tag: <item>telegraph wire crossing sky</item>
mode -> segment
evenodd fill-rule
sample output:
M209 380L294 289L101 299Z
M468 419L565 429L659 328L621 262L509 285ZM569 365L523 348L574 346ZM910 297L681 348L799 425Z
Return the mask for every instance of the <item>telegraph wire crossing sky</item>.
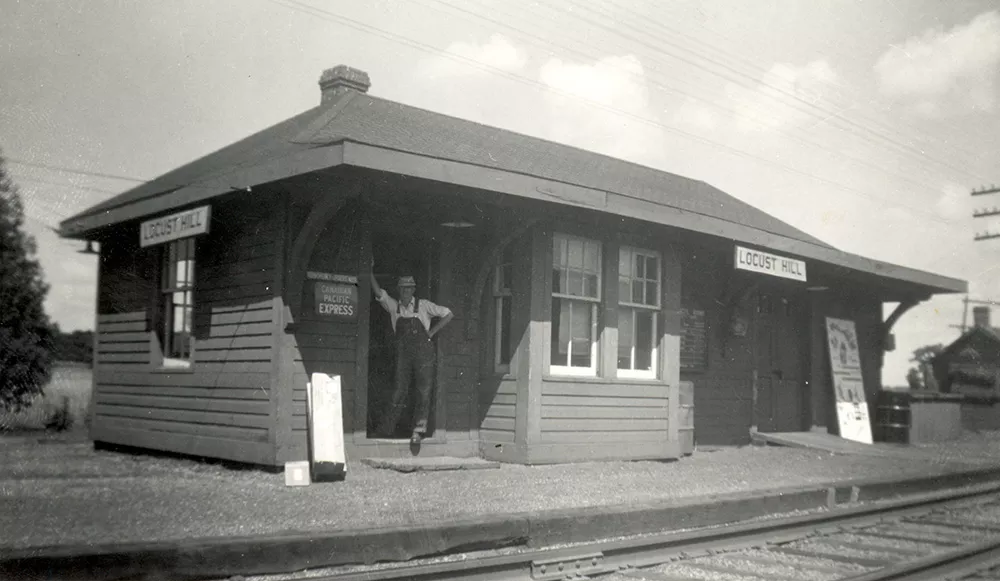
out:
M904 13L890 3L798 2L778 0L753 6L725 0L670 3L492 0L379 0L361 4L291 0L249 0L245 2L173 3L97 1L76 9L17 2L0 25L0 66L11 73L0 87L5 106L0 113L0 145L22 194L50 291L46 308L65 330L93 328L95 260L75 253L48 229L67 216L318 104L315 83L321 71L341 62L370 72L373 95L583 148L707 182L844 251L971 281L970 296L997 299L996 243L972 241L975 231L1000 230L994 218L972 218L975 208L1000 204L970 191L1000 181L995 163L1000 149L997 78L1000 70L1000 15L992 1L944 2L913 0ZM906 314L896 326L897 350L886 357L886 383L903 384L909 352L921 345L953 341L963 312L962 297L938 297Z

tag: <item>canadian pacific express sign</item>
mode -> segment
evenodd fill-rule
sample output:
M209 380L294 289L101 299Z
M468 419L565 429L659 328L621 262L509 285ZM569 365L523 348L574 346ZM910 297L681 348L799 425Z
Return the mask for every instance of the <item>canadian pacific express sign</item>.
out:
M357 280L354 276L315 272L308 272L306 277L314 281L315 302L316 314L325 318L342 319L356 319L358 307L358 299Z
M803 261L771 254L756 250L736 246L735 267L739 269L785 278L806 282L806 263Z
M140 247L146 247L206 233L209 229L210 213L210 206L203 206L181 212L148 220L141 224L140 235Z

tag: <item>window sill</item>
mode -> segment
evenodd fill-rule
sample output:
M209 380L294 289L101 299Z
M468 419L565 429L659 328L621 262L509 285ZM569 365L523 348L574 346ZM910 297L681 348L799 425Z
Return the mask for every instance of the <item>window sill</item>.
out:
M565 382L599 384L625 384L656 385L661 386L669 384L665 380L649 378L625 378L619 377L611 378L588 376L560 375L543 374L542 379L543 382Z
M171 366L155 365L151 366L150 372L157 374L190 374L194 373L194 364L187 366Z

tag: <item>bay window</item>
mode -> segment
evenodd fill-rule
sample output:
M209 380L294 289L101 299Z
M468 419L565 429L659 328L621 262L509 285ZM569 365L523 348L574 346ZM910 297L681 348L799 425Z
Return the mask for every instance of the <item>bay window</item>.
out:
M551 344L551 360L550 371L554 374L579 375L596 375L598 355L598 309L601 299L601 242L556 233L553 238L553 270Z
M657 252L622 246L619 251L618 320L618 344L617 359L618 375L622 377L655 378L657 374L656 364L657 354L657 314L660 308L660 256Z

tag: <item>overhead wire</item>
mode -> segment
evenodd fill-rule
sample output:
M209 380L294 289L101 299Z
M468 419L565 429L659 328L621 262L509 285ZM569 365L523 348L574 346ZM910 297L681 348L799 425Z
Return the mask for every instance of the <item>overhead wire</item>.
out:
M766 74L769 69L739 54L709 43L679 28L668 25L664 20L645 18L635 10L616 3L612 0L608 0L607 5L614 7L633 16L638 27L646 25L650 27L655 26L666 33L687 39L694 44L699 45L704 50L718 54L752 70L757 74ZM854 111L862 118L883 131L897 134L904 139L908 138L901 128L891 126L877 119L866 115L856 109ZM914 130L919 138L932 141L936 139L918 127L908 127ZM722 40L730 40L721 34L702 24L700 29ZM949 148L971 156L979 153L949 143ZM832 79L831 84L842 89L852 89L847 84Z
M908 183L919 188L926 188L927 184L863 159L832 148L826 147L814 141L801 137L790 132L779 128L772 128L774 132L788 137L798 142L851 161L860 165ZM499 21L488 16L478 14L460 6L456 6L444 0L424 0L442 5L515 32L516 34L529 36L550 46L579 55L588 60L597 60L597 56L556 43L535 34ZM645 81L666 91L683 95L706 103L721 110L736 114L741 113L733 108L682 90L669 86L650 77L641 77ZM640 76L621 67L612 65L613 67L634 77L639 78ZM771 121L778 120L770 116Z
M63 172L87 176L131 181L139 183L146 183L148 180L141 179L127 176L98 172L94 172L76 169L57 165L26 161L21 159L6 157L5 161L25 166Z
M901 151L906 151L922 163L932 162L964 175L968 175L982 180L982 176L976 176L947 162L926 156L923 151L874 131L836 111L824 111L821 107L790 92L779 86L767 84L769 88L809 107L828 115L830 119L835 119L865 132L882 140ZM704 60L714 64L718 67L755 82L760 81L754 76L721 62L700 56ZM629 39L628 36L599 20L587 18L580 18L613 34ZM654 37L662 44L674 47L690 54L691 50L678 43L667 40L660 35ZM700 64L690 58L667 52L659 50L680 61L696 67ZM574 4L590 13L605 16L586 4ZM708 72L734 82L731 76L703 69ZM657 49L651 43L635 38L636 41L656 51ZM627 22L622 23L627 27L640 33L644 32ZM570 17L580 17L572 12L567 12ZM795 109L802 109L796 105Z
M642 123L658 127L668 132L678 134L708 146L727 151L738 156L756 160L761 163L832 186L889 207L894 206L890 202L861 190L818 176L797 169L703 137L605 104L554 88L539 81L479 62L470 58L448 52L438 47L400 35L382 29L296 0L268 0L274 4L328 21L335 22L362 32L373 34L394 42L398 42L438 56L442 56L521 83L531 85L562 96L585 103L591 106L634 119ZM923 215L926 219L947 225L952 223L938 216L911 206L895 203L896 207L905 208L915 215Z

